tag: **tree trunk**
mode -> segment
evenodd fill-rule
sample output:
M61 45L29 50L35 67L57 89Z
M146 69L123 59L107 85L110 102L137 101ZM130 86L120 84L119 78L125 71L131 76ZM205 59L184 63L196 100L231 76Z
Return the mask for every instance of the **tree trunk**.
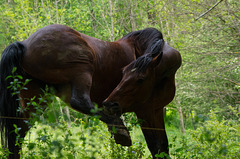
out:
M185 134L185 130L183 116L182 109L180 105L180 101L177 100L176 104L177 102L176 106L177 104L177 108L179 115L180 125L182 133Z
M92 21L92 27L95 32L97 31L97 29L96 16L94 11L94 7L95 5L93 1L94 0L90 0L91 5L91 9L90 13L91 11Z
M182 110L180 105L178 108L179 116L180 124L182 133L186 134L185 133L185 129L184 124Z
M131 32L135 31L135 29L133 17L133 13L132 9L133 11L132 4L132 0L130 0L129 4L130 2L129 7L129 13L131 28Z
M113 16L112 2L113 1L109 0L110 13L109 13L111 21L111 41L114 41L115 37L114 39L114 27L113 18L114 14Z
M192 121L192 125L194 130L196 129L195 126L193 117L192 112L191 110L190 112Z

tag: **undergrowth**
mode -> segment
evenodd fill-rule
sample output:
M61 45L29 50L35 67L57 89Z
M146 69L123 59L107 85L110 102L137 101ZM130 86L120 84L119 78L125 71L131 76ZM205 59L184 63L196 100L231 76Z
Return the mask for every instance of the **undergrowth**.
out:
M125 147L115 143L115 142L108 130L106 124L100 121L98 116L88 116L69 109L67 105L58 98L52 95L53 89L46 87L44 95L39 98L39 103L35 103L35 98L30 99L26 111L31 105L37 110L32 115L31 119L25 122L29 125L30 130L26 136L25 139L17 138L17 143L23 143L23 148L21 154L21 158L25 159L56 158L61 158L76 159L74 158L87 159L101 158L124 159L128 158L131 159L142 158L147 159L151 157L142 133L140 129L139 122L134 114L135 113L128 113L122 116L126 125L130 131L131 137L133 141L133 145L129 147ZM221 121L214 111L210 112L208 119L201 122L196 130L190 129L186 130L186 134L182 134L178 128L167 126L166 130L168 135L169 141L170 156L166 158L216 158L220 159L227 158L240 158L240 113L232 108L230 106L230 110L237 117L231 120L225 120L222 116ZM0 147L0 158L7 158L9 152ZM11 88L14 90L24 89L23 85L18 83L11 86L19 88ZM165 154L160 154L156 156L160 158L165 156ZM14 133L18 134L19 128L15 127L16 128ZM39 106L44 104L48 106L45 110L42 106Z

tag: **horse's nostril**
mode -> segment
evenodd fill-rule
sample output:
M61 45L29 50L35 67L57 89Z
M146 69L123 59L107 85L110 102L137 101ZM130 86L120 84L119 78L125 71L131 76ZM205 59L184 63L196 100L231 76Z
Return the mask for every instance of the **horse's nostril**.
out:
M105 101L101 104L105 107L108 107L108 103L110 103Z
M107 107L108 108L119 106L120 105L116 102L103 102L103 106Z
M118 108L119 104L117 102L113 102L112 104L111 102L111 107L116 107L117 106Z
M115 114L116 115L121 114L121 111L118 103L116 102L103 102L103 108L105 113L110 115L111 113L112 115Z

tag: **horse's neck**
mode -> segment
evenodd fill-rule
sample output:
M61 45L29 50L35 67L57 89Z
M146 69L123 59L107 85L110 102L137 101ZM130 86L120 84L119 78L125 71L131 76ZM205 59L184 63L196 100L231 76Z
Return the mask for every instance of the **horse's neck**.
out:
M89 46L93 49L96 59L94 65L95 65L95 69L92 81L93 83L91 90L91 96L92 100L99 104L108 96L121 80L122 76L122 68L127 65L132 61L135 60L135 52L134 47L133 47L126 42L124 41L108 42L86 36L84 38L87 42Z
M97 53L98 59L99 64L106 67L110 67L116 71L120 70L120 72L122 68L127 65L131 62L136 59L134 46L133 47L126 42L124 41L118 41L114 42L105 42L105 44L104 48L100 48L102 49Z
M142 48L144 44L140 44L138 40L135 40L137 39L133 36L127 39L123 39L125 40L120 39L119 41L123 41L134 49L134 53L135 59L143 55L144 53L144 52Z

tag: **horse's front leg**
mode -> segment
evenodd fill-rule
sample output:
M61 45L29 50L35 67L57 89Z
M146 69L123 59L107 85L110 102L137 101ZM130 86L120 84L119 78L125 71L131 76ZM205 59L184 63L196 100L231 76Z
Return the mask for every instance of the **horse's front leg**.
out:
M129 133L127 129L124 125L122 119L118 116L114 114L110 114L103 111L99 111L95 112L91 110L95 109L95 108L90 98L90 92L92 81L91 75L87 74L82 74L82 76L80 76L73 82L71 86L72 90L71 91L71 95L70 104L72 108L80 112L90 115L96 115L100 116L100 120L106 123L110 132L114 137L116 143L120 144L123 146L131 146L132 143L131 140ZM114 126L116 131L112 131L114 130Z
M92 109L94 109L94 105L92 103L88 94L84 93L80 94L82 93L76 92L80 90L78 89L73 89L72 91L72 95L70 103L72 108L83 113L90 115L97 115L101 117L99 119L104 122L108 125L108 129L109 131L113 136L117 144L121 144L123 146L131 146L132 144L129 132L123 123L122 119L118 116L110 114L105 113L107 112L102 111L98 111L94 113L93 113Z
M165 157L163 158L167 158L166 155L169 155L168 141L165 129L163 111L163 109L158 109L158 110L143 112L136 112L137 117L143 121L141 124L142 131L144 135L149 149L154 159L156 155L157 154L161 154L162 152Z
M103 111L97 113L101 116L100 119L108 125L108 129L111 134L113 135L114 139L117 144L121 144L123 146L131 146L132 144L131 138L129 132L124 124L122 120L119 116L108 114L107 114Z

